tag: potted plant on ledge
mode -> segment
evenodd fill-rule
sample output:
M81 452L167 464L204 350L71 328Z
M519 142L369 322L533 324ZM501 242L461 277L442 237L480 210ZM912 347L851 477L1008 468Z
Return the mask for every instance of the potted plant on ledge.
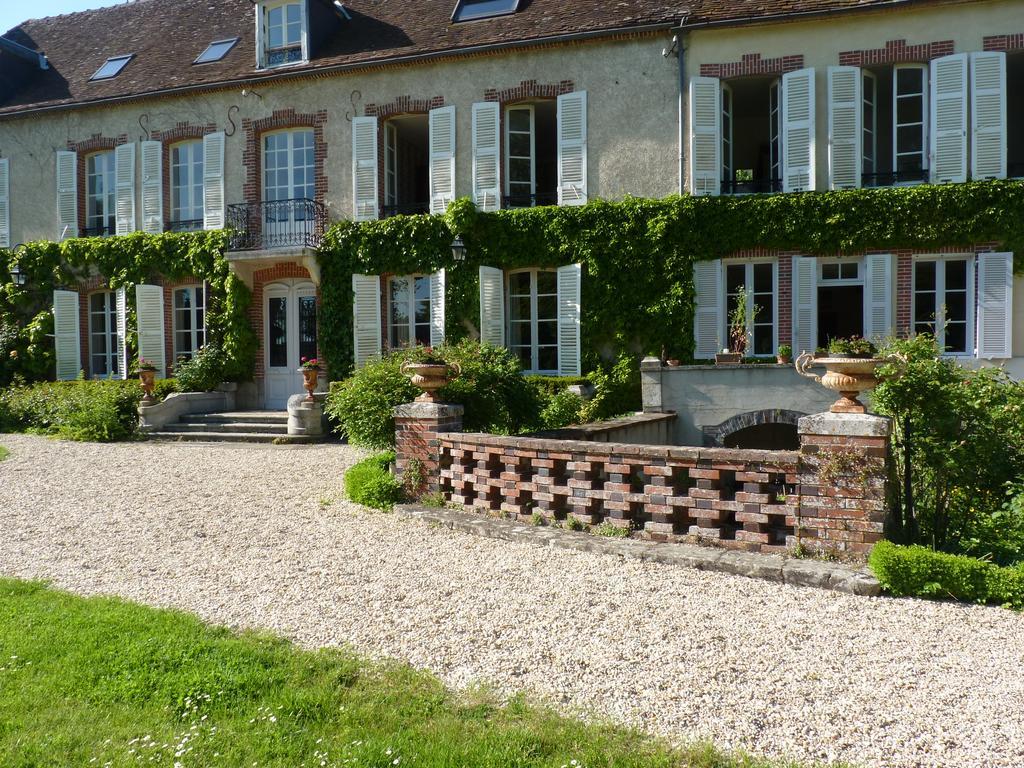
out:
M140 356L137 361L136 366L139 374L140 382L144 392L142 402L148 405L154 402L153 393L155 386L155 376L157 369L156 365L152 362Z
M781 365L788 365L792 360L792 346L785 344L783 344L778 347L776 358L777 363Z
M729 312L728 320L729 347L714 356L716 364L732 365L741 363L748 344L748 295L745 286L740 285L737 289L735 307ZM755 305L752 308L752 323L761 308Z
M877 386L876 369L886 361L877 357L876 346L866 339L855 336L848 339L837 338L829 341L827 355L823 357L804 353L798 358L795 365L799 374L813 379L827 388L840 393L841 397L829 408L832 413L866 413L865 407L857 398L860 393ZM827 372L820 376L810 372L809 367L814 364L823 364Z
M452 371L457 376L462 370L457 363L448 363L433 351L432 347L424 347L422 356L416 360L408 360L401 365L401 372L409 377L412 384L424 391L415 399L420 402L438 402L436 391L444 387L450 380Z
M306 401L314 400L314 392L317 386L321 365L318 358L310 358L302 357L300 360L300 367L299 371L302 373L304 380L303 386L307 393Z

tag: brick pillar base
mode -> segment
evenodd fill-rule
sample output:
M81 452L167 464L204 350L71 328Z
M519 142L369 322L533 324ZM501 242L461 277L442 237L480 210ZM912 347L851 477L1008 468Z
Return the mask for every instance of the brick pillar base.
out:
M888 418L865 414L822 413L801 418L797 426L800 439L800 505L797 511L794 542L818 552L837 551L864 555L883 537L886 509L891 424Z
M393 412L396 424L396 467L399 476L410 483L409 491L415 495L439 491L439 476L440 468L437 438L441 433L462 431L463 406L443 403L413 402L396 407Z

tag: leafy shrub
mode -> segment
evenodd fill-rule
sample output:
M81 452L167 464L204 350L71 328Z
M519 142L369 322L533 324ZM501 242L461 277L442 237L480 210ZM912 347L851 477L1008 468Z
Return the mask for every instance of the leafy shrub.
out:
M557 429L570 424L579 423L586 404L581 396L564 388L549 399L540 412L540 421L542 429Z
M214 390L224 379L226 358L217 344L209 343L195 352L190 359L181 359L174 365L174 373L178 383L179 392L205 392Z
M155 383L153 395L158 402L164 400L169 395L181 391L177 380L173 378L159 379Z
M883 383L875 389L872 399L876 412L893 418L893 448L897 486L892 500L895 512L892 538L905 543L922 543L938 550L1007 556L1024 538L1021 512L1003 514L1007 483L1024 476L1024 384L1012 381L1000 368L970 370L943 356L934 338L923 333L911 339L891 340L881 352L903 360L882 366ZM1018 543L1007 546L1008 537Z
M614 417L640 410L642 406L640 381L639 358L635 355L624 354L611 365L597 366L588 376L588 380L597 388L593 398L585 403L580 415L580 422L585 423Z
M990 562L970 557L939 552L918 545L900 546L888 541L882 541L875 545L869 559L869 565L884 588L896 596L916 596L932 598L950 598L973 602L1006 605L1019 609L1024 608L1024 563L1011 567L1000 567Z
M564 391L570 386L583 385L587 385L591 382L588 377L563 376L553 376L533 374L529 374L522 377L546 398L551 398Z
M377 449L386 448L394 445L395 431L393 408L401 404L411 402L420 392L399 369L407 356L401 353L395 353L380 360L369 362L345 381L332 383L325 405L325 412L335 424L335 430L355 444Z
M143 392L138 381L90 381L80 380L71 382L49 382L28 386L18 386L0 391L0 431L26 431L55 435L72 440L106 442L130 439L135 434L137 425L137 408Z
M346 473L344 479L346 495L354 502L385 511L390 510L394 504L400 502L403 496L402 485L389 471L389 466L395 459L395 453L385 452L367 458L351 467Z

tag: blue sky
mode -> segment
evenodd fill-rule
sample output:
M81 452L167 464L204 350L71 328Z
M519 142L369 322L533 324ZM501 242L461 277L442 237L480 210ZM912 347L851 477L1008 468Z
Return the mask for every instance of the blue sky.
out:
M0 32L6 31L30 18L38 18L119 4L125 0L0 0Z

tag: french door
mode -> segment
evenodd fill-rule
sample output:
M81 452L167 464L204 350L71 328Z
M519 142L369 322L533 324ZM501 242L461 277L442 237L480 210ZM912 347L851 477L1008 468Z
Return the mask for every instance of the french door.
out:
M309 220L311 212L306 205L298 201L315 199L314 166L314 135L311 129L300 129L270 133L264 136L263 159L263 188L265 241L272 244L276 239L286 239L290 235L304 231L313 224Z
M264 289L265 385L265 407L274 410L285 409L289 396L303 392L303 378L298 369L302 358L312 359L317 357L317 312L315 287L308 281L285 283L274 283Z

